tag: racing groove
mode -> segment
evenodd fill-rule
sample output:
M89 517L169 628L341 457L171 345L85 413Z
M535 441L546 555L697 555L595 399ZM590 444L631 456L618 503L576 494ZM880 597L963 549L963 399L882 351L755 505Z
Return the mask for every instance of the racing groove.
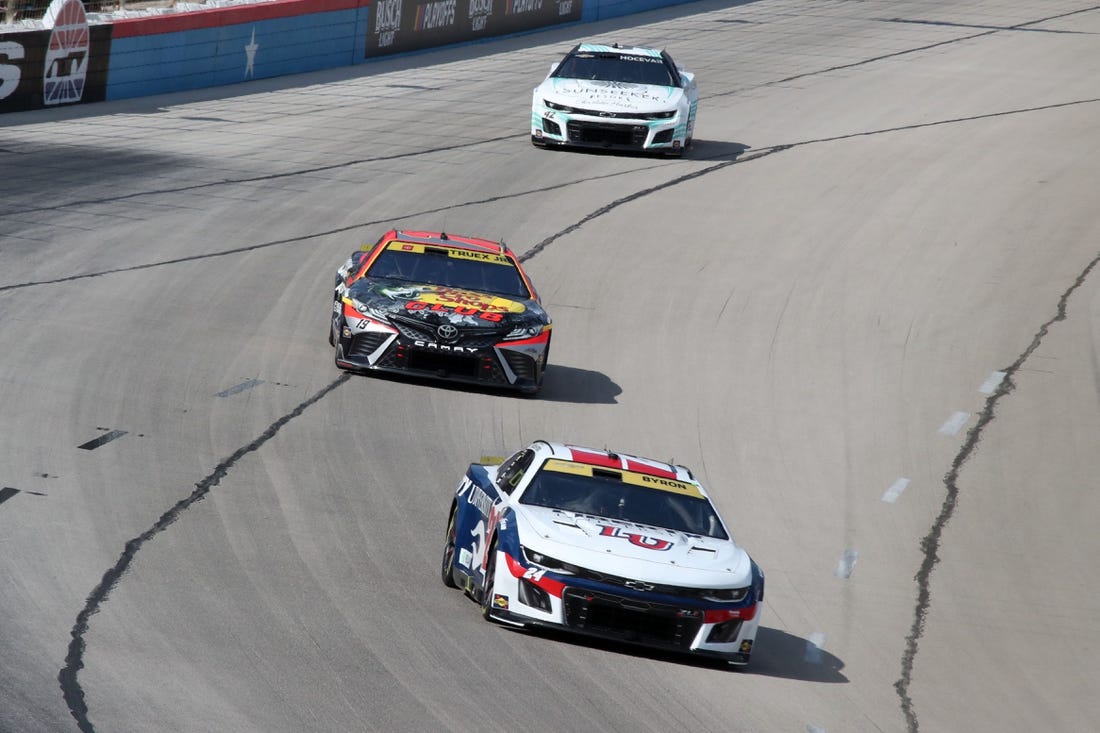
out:
M404 730L539 729L865 730L1086 729L1099 712L1086 684L1095 674L1093 498L1081 490L1096 473L1097 391L1094 189L1098 13L1087 6L954 5L851 3L762 2L728 8L702 3L614 24L555 32L241 90L240 97L178 96L0 120L25 186L5 192L1 339L7 462L0 526L4 574L0 730ZM608 446L688 463L700 473L770 579L759 653L747 675L628 649L493 628L434 579L448 498L467 461L506 452L537 436ZM524 256L557 323L551 370L539 401L399 381L338 376L322 336L333 270L351 249L393 223L504 237ZM587 35L665 45L699 75L703 90L697 150L684 162L531 150L517 124L535 81L555 55ZM971 415L954 437L935 430L953 411ZM464 126L454 111L470 99L488 99ZM893 504L879 498L899 475L911 482ZM989 395L977 388L994 369L1005 377ZM857 557L840 578L833 565Z

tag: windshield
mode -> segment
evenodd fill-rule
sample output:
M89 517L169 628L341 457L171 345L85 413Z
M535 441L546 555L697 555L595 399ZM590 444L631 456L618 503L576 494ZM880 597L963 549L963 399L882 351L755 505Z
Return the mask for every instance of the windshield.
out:
M612 81L663 86L677 86L663 58L650 56L602 52L578 52L568 55L554 72L553 76L559 78Z
M660 479L627 471L596 469L590 466L563 461L549 460L524 491L519 500L521 504L550 508L631 522L720 539L729 539L712 505L693 485L678 481Z
M423 284L447 286L451 288L498 294L527 299L532 297L514 262L502 255L492 255L462 250L393 243L377 256L364 276Z

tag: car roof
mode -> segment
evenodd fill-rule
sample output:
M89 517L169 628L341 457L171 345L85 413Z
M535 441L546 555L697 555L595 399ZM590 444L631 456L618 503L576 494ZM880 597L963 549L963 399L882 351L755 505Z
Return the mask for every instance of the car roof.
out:
M706 496L706 492L689 469L684 466L633 455L615 452L607 449L593 448L551 441L540 441L533 444L535 449L545 453L545 457L550 457L567 460L586 465L617 470L624 470L656 477L676 480L693 484Z
M481 238L450 234L442 232L401 230L395 229L389 232L382 238L386 241L397 241L410 243L471 250L495 254L501 254L514 255L504 243Z
M361 246L361 251L373 253L362 260L349 275L348 283L360 279L381 253L393 242L424 245L455 250L475 251L506 258L516 268L527 290L526 298L539 303L540 298L536 289L521 265L518 257L504 242L474 237L422 230L402 230L394 228L386 232L373 244L365 244Z
M581 43L576 47L575 52L594 53L614 53L632 55L640 55L656 57L660 57L662 53L660 49L656 49L644 47L632 47L617 45L609 45L590 43Z

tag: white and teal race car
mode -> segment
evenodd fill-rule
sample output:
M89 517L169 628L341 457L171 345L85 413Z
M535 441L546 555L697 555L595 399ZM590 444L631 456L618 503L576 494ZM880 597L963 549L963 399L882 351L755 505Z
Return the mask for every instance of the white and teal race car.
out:
M554 64L545 80L533 91L531 141L537 146L557 145L640 151L680 156L691 144L699 96L694 74L676 65L667 52L651 48L612 46L584 43L575 47L558 63Z

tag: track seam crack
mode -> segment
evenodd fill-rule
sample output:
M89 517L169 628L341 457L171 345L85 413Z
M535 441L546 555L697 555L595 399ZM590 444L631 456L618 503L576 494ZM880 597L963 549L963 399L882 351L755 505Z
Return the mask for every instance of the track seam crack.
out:
M137 191L116 196L67 201L55 205L21 209L11 213L0 213L0 218L10 215L22 215L26 213L55 211L75 206L84 206L118 202L148 196L187 192L228 185L248 184L327 172L368 164L399 160L475 147L488 144L502 142L520 137L517 133L490 138L463 143L383 156L350 160L339 163L242 178L231 178L171 188Z
M212 252L46 280L29 281L0 286L0 293L37 286L57 284L104 276L245 253L276 246L291 244L409 218L539 194L590 182L634 174L655 166L644 166L624 171L573 180L520 192L467 201L371 221L361 222L323 231ZM650 187L621 198L593 212L569 227L541 241L519 259L525 261L535 256L555 240L578 229L584 224L623 204L639 199L647 195L732 165L752 161L771 154L814 144L843 141L851 139L1001 117L1011 115L1045 111L1100 102L1100 98L1089 98L942 120L851 133L770 146L748 155L738 153L736 157Z
M520 257L520 261L525 263L539 254L555 241L580 229L585 224L604 215L621 206L635 201L649 195L737 164L753 161L794 147L794 145L780 145L760 150L753 154L721 162L677 177L619 198L593 211L574 223L543 239Z
M957 506L960 490L957 482L963 466L977 450L984 430L993 422L997 403L1015 389L1014 376L1041 345L1053 325L1066 319L1069 299L1081 287L1100 261L1099 253L1093 258L1059 299L1055 315L1041 325L1027 348L1008 366L1002 369L1005 374L1000 386L988 397L975 425L968 431L964 442L943 479L946 492L940 511L927 534L920 542L924 558L914 578L918 591L913 620L901 661L901 674L894 687L900 699L902 712L906 720L908 733L918 733L919 722L910 693L912 672L931 604L930 582L933 571L940 559L938 555L943 533Z
M842 71L941 47L976 39L1007 31L1022 30L1034 25L1099 10L1100 4L1009 26L999 27L984 31L872 57L812 71L796 74L780 79L761 83L750 88L760 88L780 85L837 71ZM704 100L734 95L743 90L735 90L702 96ZM899 18L879 18L880 22L904 22Z
M287 244L292 244L392 222L396 220L413 218L473 206L495 203L531 195L536 195L570 187L575 185L635 174L641 171L652 169L657 166L642 166L642 167L574 180L513 193L487 197L364 222L355 223L332 229L217 251L134 265L78 274L54 279L30 281L0 286L0 293L37 286L58 284L110 275L137 271L245 253Z
M183 512L202 499L215 487L244 456L256 451L273 438L287 424L348 380L351 375L345 372L270 425L253 441L239 448L216 466L212 472L196 484L191 494L171 507L146 531L126 542L123 550L115 564L105 572L100 581L87 598L71 630L71 637L65 662L57 677L66 704L81 733L94 733L95 729L89 717L84 692L78 678L79 671L84 668L84 658L87 647L85 637L90 627L91 619L109 599L111 592L122 579L142 547L180 518Z

